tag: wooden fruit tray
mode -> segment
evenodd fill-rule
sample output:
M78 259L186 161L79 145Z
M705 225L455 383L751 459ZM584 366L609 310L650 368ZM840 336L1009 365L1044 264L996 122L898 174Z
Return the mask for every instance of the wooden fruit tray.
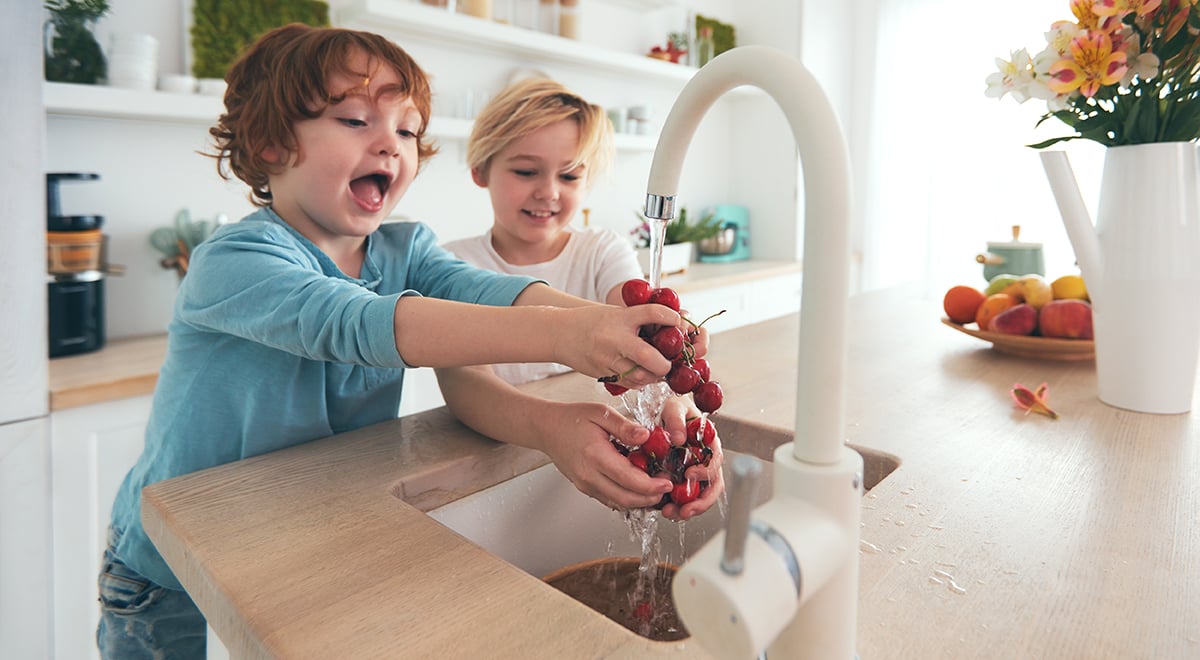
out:
M991 343L997 352L1023 357L1051 360L1066 361L1093 360L1095 355L1093 340L1014 335L979 330L955 323L943 316L942 323L963 333Z

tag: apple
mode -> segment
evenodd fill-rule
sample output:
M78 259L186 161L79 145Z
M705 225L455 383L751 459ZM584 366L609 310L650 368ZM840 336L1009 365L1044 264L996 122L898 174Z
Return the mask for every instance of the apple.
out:
M1010 274L998 274L990 279L988 284L984 291L985 296L989 296L1001 292L1009 286L1019 280L1018 276Z
M1015 335L1030 335L1038 328L1039 311L1031 305L1022 303L1001 312L991 319L988 329L993 332Z
M1049 302L1054 299L1052 286L1043 276L1036 274L1029 274L1023 276L1003 289L1003 292L1035 308L1039 309Z
M1038 320L1042 335L1048 337L1087 339L1093 339L1093 325L1091 305L1086 301L1075 299L1061 299L1052 301L1041 308Z

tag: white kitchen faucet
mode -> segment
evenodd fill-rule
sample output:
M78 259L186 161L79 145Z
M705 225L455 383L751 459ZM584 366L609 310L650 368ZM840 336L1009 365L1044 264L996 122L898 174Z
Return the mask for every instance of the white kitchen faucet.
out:
M774 491L772 499L752 512L753 468L736 460L731 463L730 502L727 530L700 549L675 575L673 593L677 611L696 642L718 658L752 658L766 651L767 657L852 660L855 656L863 460L844 443L845 345L849 268L850 177L847 150L840 126L826 95L811 73L792 57L769 47L749 46L731 49L707 63L684 87L664 123L651 166L645 215L664 221L672 218L682 162L697 126L710 106L727 91L745 84L761 88L779 104L792 128L804 176L805 224L795 434L794 440L774 451Z

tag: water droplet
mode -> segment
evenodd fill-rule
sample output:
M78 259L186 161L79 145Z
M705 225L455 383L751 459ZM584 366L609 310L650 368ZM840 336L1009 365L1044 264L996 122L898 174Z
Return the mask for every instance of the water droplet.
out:
M959 595L963 595L967 593L967 590L959 585L953 580L949 580L947 584L949 590L954 593Z
M934 576L929 576L928 579L930 583L940 585L945 584L944 581Z
M860 538L860 551L865 552L872 554L877 554L882 552L881 548L874 544Z
M943 530L944 526L932 524L928 526L930 529L937 530Z
M902 527L906 525L905 521L901 520L896 520L895 519L894 524L899 527Z
M937 576L952 580L953 576L949 573L945 571L936 569L932 572Z

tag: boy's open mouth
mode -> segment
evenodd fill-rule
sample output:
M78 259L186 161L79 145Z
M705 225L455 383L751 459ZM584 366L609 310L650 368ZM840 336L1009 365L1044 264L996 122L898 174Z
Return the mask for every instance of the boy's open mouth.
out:
M350 189L354 196L362 202L372 207L380 206L391 182L391 177L383 173L375 173L354 179L350 183Z

